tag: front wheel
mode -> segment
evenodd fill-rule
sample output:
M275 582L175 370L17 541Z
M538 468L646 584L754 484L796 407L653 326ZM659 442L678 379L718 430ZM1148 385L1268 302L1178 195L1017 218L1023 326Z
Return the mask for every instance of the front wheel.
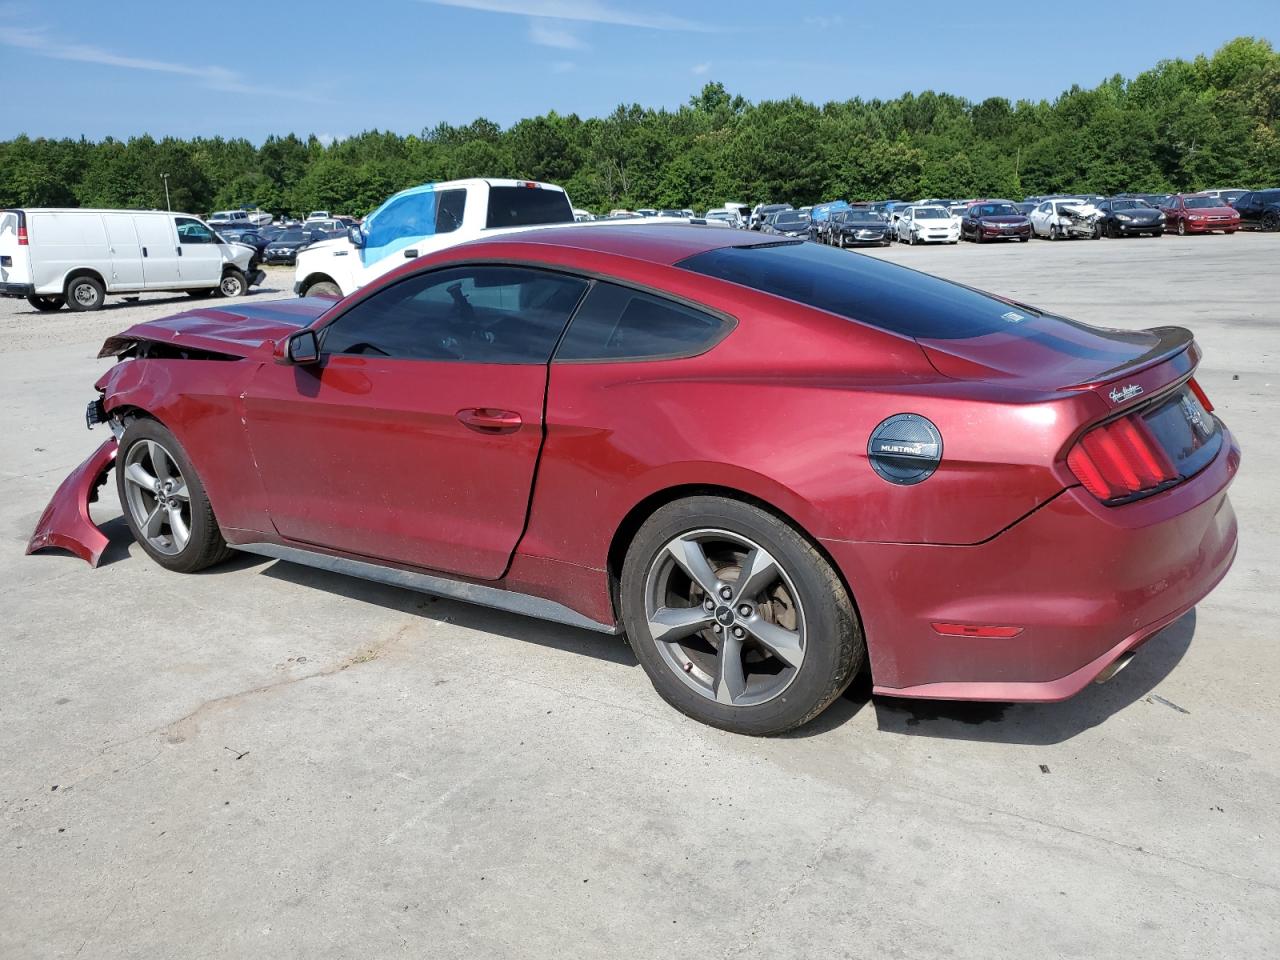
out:
M1185 221L1179 220L1177 224L1176 231L1179 236L1185 236L1187 232L1186 230Z
M59 310L65 305L66 301L64 297L56 296L42 296L33 294L26 297L28 303L35 309L41 312L53 312Z
M224 274L218 287L218 294L223 297L232 298L244 295L248 289L246 277L239 269L229 267Z
M120 439L116 471L119 497L130 531L144 551L161 566L177 572L194 572L225 559L231 552L225 543L200 478L182 446L168 429L156 421L143 418L130 422Z
M308 297L315 296L320 296L338 298L342 298L342 294L337 284L330 281L322 281L311 284L305 291L303 295Z
M865 660L865 645L853 605L839 577L821 554L788 523L754 506L724 498L701 495L662 506L638 531L625 558L620 587L622 614L630 644L658 693L672 706L701 722L739 733L762 736L782 733L815 718L844 690Z

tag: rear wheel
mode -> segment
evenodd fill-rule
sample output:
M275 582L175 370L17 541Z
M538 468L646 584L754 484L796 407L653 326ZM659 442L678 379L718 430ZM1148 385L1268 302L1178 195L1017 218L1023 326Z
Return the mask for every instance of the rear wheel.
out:
M51 312L59 310L65 305L66 301L64 297L55 296L28 295L26 298L28 303L34 308L41 312Z
M1264 215L1261 221L1262 230L1269 232L1280 231L1280 213L1272 211Z
M182 446L168 429L152 419L136 419L127 426L121 438L117 458L117 487L126 521L134 537L146 553L161 566L177 572L194 572L225 559L231 552L225 543L201 481Z
M102 283L92 276L82 275L69 280L66 287L65 301L70 309L74 311L93 311L101 308L105 298L105 292Z
M701 722L743 734L772 736L813 719L842 692L865 660L865 647L853 606L840 580L826 560L790 525L757 507L724 498L703 496L677 501L658 510L637 532L624 561L621 584L622 613L630 644L658 693L671 705Z

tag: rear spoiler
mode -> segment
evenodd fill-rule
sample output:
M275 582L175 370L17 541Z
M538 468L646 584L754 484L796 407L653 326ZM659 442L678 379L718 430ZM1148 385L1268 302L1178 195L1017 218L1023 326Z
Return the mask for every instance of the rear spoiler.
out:
M1191 331L1183 327L1170 326L1150 328L1143 332L1157 336L1157 341L1149 351L1136 359L1105 371L1087 380L1063 386L1062 390L1085 390L1094 389L1121 376L1132 376L1173 359L1185 353L1188 369L1193 369L1200 360L1201 352Z

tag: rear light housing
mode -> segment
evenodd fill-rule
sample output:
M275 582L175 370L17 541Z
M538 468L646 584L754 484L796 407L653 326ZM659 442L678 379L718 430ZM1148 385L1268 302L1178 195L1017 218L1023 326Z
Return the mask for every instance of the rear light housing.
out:
M25 246L29 245L29 241L27 229L26 225L19 225L17 229L17 245L21 246Z
M1212 405L1194 378L1181 388L1122 416L1087 430L1066 455L1068 469L1091 494L1108 506L1126 503L1166 490L1202 469L1216 454L1222 441L1217 421L1210 413Z

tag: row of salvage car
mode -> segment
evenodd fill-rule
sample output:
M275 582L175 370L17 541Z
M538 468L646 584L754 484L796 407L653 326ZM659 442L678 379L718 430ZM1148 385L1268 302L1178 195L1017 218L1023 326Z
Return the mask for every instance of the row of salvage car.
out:
M1032 198L1022 203L999 199L984 199L956 202L933 200L914 203L891 201L850 204L842 201L820 204L806 210L783 209L771 211L757 226L763 232L808 239L838 247L885 245L895 241L909 244L1014 241L1026 242L1035 237L1053 240L1115 238L1130 236L1160 236L1170 230L1179 234L1220 232L1231 234L1242 228L1280 230L1280 189L1243 194L1235 207L1211 193L1177 194L1161 198L1159 207L1141 197L1122 195L1113 197L1077 196Z

